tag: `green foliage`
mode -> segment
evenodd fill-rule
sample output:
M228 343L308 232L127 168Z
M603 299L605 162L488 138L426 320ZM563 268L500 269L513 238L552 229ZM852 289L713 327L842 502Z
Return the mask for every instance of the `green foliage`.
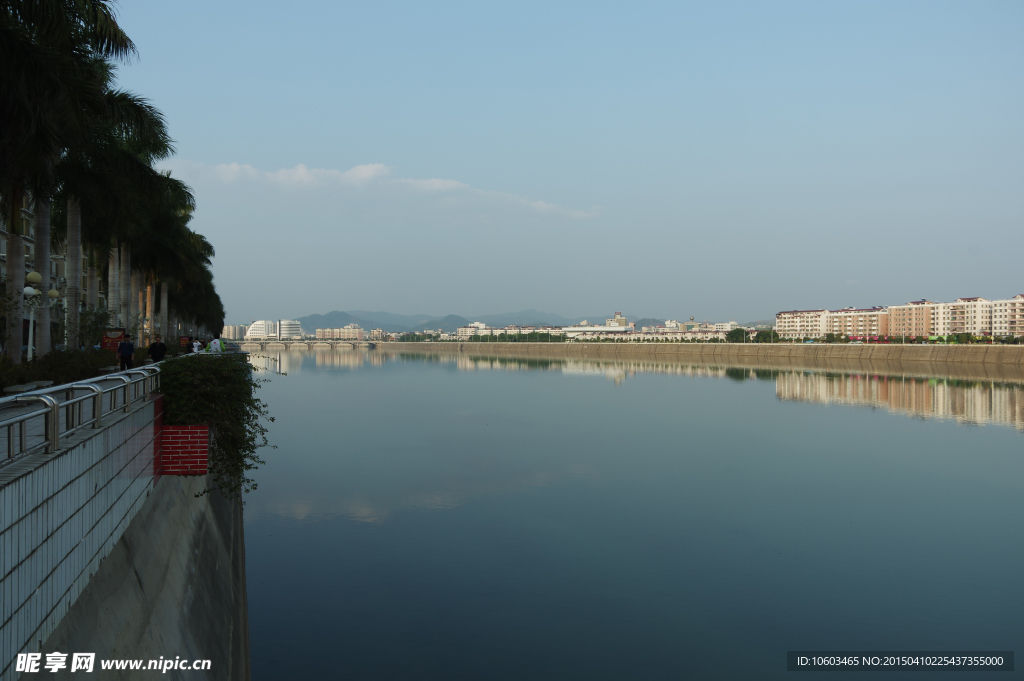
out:
M46 355L14 366L5 356L0 362L0 388L42 380L52 380L55 385L88 379L101 375L100 370L117 364L117 358L112 351L93 351L66 350L52 352Z
M743 327L733 329L726 333L726 342L733 343L739 343L746 342L746 331Z
M774 343L779 342L780 338L779 334L773 330L760 330L755 334L754 342L761 343Z
M78 329L79 345L88 349L100 344L104 332L108 325L109 319L108 311L104 308L98 307L84 308L80 313Z
M255 489L257 484L247 475L264 462L257 455L257 450L267 445L267 428L263 422L273 422L264 403L255 396L255 391L263 381L254 377L253 369L244 354L229 354L215 355L200 354L170 359L161 364L161 388L165 402L164 422L169 425L190 425L209 424L211 431L209 471L215 485L226 495L236 498Z

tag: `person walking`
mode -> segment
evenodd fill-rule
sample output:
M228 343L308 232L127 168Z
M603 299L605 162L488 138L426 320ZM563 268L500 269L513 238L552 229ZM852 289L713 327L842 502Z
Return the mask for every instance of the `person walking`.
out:
M157 336L154 342L148 347L148 356L155 362L159 362L163 360L167 352L167 347L163 342L161 337Z
M191 353L195 352L194 347L194 341L193 337L189 336L187 341L186 348L186 353Z
M120 370L122 371L133 368L133 359L135 351L135 347L131 340L131 336L127 333L123 340L119 343L117 352L120 362Z
M203 347L201 339L196 338L192 345L192 352L197 353L202 351Z
M215 332L214 338L209 344L205 352L212 353L220 353L224 352L225 348L223 343L220 339L220 334Z

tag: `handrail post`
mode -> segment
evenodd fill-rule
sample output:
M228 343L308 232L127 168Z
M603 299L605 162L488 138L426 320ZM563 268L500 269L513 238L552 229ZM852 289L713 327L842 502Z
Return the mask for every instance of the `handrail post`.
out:
M115 412L114 406L116 391L120 390L124 387L126 402L121 409L125 412L129 411L131 402L129 398L130 378L121 373L115 373L104 378L111 380L118 379L124 381L123 386L116 386L111 389L111 413Z
M93 402L94 406L94 419L93 428L100 428L102 416L102 403L103 389L96 385L89 383L78 383L70 385L72 389L92 390L94 394Z
M59 447L59 409L60 403L55 399L49 395L28 395L17 397L16 402L28 402L33 400L37 400L41 401L49 407L48 422L44 430L48 431L48 435L44 435L47 441L46 453L54 453ZM23 437L22 444L23 451L26 449Z

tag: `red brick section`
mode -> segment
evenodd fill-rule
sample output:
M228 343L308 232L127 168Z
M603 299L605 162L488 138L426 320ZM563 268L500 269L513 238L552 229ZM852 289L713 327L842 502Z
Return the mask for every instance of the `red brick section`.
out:
M208 473L209 429L208 425L164 425L162 429L160 461L160 474L165 475L204 475Z

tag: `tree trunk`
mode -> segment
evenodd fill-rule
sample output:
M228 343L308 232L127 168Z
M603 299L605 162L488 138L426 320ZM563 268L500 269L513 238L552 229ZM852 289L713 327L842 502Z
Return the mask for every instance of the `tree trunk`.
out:
M42 303L38 308L36 313L37 321L37 329L35 335L35 342L36 352L40 357L51 352L50 304L53 299L48 297L47 292L54 288L51 281L50 246L50 204L47 200L37 202L35 209L35 270L41 274L42 278L41 289L43 294Z
M130 266L130 248L126 245L122 245L120 251L120 264L119 277L120 289L118 313L120 326L126 329L130 327Z
M147 344L152 342L155 337L154 298L154 293L153 274L147 274L147 283L145 295L146 301L146 312Z
M137 298L138 302L137 315L139 323L139 334L140 340L145 334L145 275L141 273L137 273L133 279L137 288Z
M168 331L168 325L169 321L167 308L168 302L167 282L159 282L160 295L159 326L159 334L166 344L170 339L170 335Z
M78 336L82 281L81 270L82 260L81 237L81 212L79 200L75 197L69 197L67 207L66 266L67 287L66 291L67 311L66 331L67 345L76 349L80 347Z
M90 308L94 308L98 307L99 298L98 297L98 265L94 246L90 247L89 251L87 273L87 287L86 296L87 304Z
M140 309L138 292L140 287L139 276L138 272L132 271L130 275L129 298L129 317L127 325L129 331L138 341L139 333L139 311Z
M109 319L109 323L113 328L118 326L120 292L119 273L119 265L118 248L111 249L108 268L107 301L107 306Z
M21 235L16 229L20 230L20 226L9 231L7 261L7 291L10 298L10 306L7 312L7 324L5 348L12 363L17 364L21 363L22 359L24 307L23 303L24 299L23 290L25 286L24 243Z

